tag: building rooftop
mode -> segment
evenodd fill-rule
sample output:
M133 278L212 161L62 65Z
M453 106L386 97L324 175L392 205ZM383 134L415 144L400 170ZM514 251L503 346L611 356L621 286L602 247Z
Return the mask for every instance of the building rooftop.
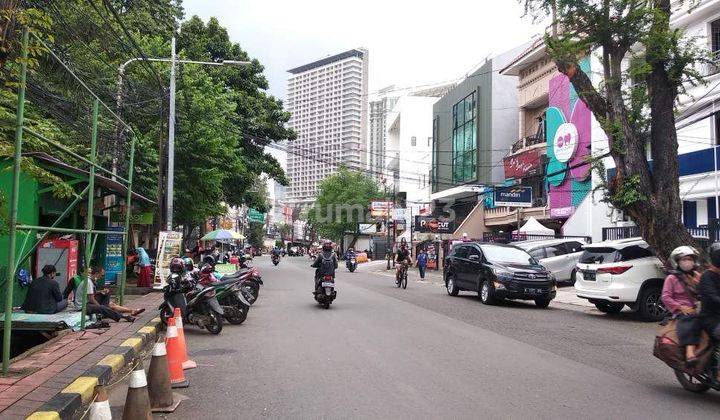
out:
M311 70L315 68L321 67L334 62L342 60L347 58L354 57L363 58L368 51L361 49L352 49L347 51L334 55L288 70L289 73L296 74Z

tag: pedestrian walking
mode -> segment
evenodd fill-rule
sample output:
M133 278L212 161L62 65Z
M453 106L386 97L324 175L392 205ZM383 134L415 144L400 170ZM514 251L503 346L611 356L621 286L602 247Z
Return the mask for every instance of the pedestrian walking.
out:
M422 248L417 256L417 265L419 270L420 278L423 279L425 278L425 272L427 264L427 254L424 248Z

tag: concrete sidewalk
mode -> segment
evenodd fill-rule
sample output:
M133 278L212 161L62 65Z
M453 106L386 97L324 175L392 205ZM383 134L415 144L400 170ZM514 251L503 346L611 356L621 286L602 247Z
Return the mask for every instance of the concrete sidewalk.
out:
M40 350L12 362L8 376L0 376L0 419L22 419L39 409L43 414L36 418L72 418L75 411L92 398L92 392L96 384L108 381L111 375L131 361L134 352L138 351L144 339L132 338L140 333L146 335L155 334L159 319L153 320L157 315L157 307L163 298L161 293L153 293L143 296L128 296L127 306L147 309L134 323L109 321L110 328L71 332L49 341ZM108 368L97 367L101 364Z
M577 306L587 308L594 308L596 307L585 299L577 297L572 286L566 286L558 288L556 297L553 301L554 303L558 303ZM419 274L417 268L413 267L409 272L415 280L444 287L444 282L442 270L426 270L425 276L425 280L419 280ZM382 265L379 264L370 268L369 272L374 272L378 274L394 277L394 269L386 270L386 262L382 261Z

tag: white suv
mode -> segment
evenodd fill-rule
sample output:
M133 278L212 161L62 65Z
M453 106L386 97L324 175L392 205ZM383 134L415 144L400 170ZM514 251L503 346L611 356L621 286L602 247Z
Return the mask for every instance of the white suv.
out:
M643 319L659 322L664 316L666 311L661 301L661 293L665 274L661 262L648 247L647 243L638 237L586 245L577 265L575 290L578 297L586 299L592 303L601 311L607 313L619 313L625 305L639 312Z
M585 240L581 239L567 239L533 240L512 243L512 244L526 251L537 260L540 264L551 272L558 282L574 282L576 266L586 244Z

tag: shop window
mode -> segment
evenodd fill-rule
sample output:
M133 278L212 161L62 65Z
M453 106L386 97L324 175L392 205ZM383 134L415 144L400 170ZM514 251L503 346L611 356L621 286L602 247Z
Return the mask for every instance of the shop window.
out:
M454 123L453 128L453 182L463 182L470 181L476 178L476 150L477 141L476 116L476 99L475 91L453 106L453 119Z
M412 136L411 139L411 146L414 147L417 145L417 140L416 136Z

